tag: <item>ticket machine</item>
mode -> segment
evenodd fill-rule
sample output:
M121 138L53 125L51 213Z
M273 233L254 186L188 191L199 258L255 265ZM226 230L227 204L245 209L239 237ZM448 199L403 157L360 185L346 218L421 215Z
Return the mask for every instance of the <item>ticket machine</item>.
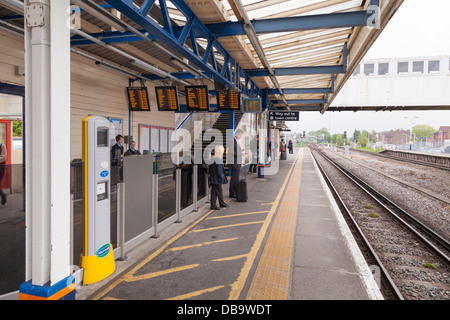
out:
M95 116L89 116L83 120L82 125L83 157L84 225L84 249L81 258L81 266L84 270L83 281L85 285L103 280L115 271L115 265L112 246L110 242L110 180L111 174L109 132L109 121L103 117Z

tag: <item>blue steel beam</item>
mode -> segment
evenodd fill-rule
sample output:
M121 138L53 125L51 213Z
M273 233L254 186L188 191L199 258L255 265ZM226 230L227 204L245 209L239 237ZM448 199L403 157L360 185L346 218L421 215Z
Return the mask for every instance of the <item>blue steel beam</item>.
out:
M180 43L184 41L187 31L196 30L193 32L189 32L191 39L199 32L204 38L208 39L208 47L213 47L227 60L230 65L236 65L235 62L210 31L196 16L183 0L173 0L171 1L186 18L192 20L190 24L190 30L182 31L176 33L170 26L170 22L166 21L164 29L151 18L142 14L143 9L138 8L134 5L132 0L106 0L104 1L113 7L129 18L158 40L162 42L177 53L188 59L191 63L205 72L210 74L214 79L219 81L226 86L230 88L235 88L236 81L232 81L222 76L218 69L211 50L207 50L203 58L199 55L198 50L188 48L187 46ZM240 76L248 77L241 69ZM210 58L212 65L207 62ZM160 2L165 4L164 0L159 0ZM181 41L178 35L182 35ZM142 4L150 3L146 1Z
M345 65L339 65L337 66L325 66L303 67L276 68L273 69L275 76L303 75L308 74L326 74L341 73L345 73ZM245 69L246 73L251 77L257 77L270 76L270 72L268 69L261 68L257 69Z
M327 103L327 99L295 99L291 100L287 100L288 104L318 104ZM273 104L284 104L284 101L282 100L271 100Z
M254 20L252 22L256 32L260 34L269 33L295 31L313 29L320 29L349 27L366 26L369 18L374 19L372 11L368 10L370 12L361 11L305 16L282 18ZM229 21L220 23L207 24L198 29L199 24L196 20L194 24L197 28L194 32L196 38L207 38L205 34L209 35L208 39L212 37L217 38L228 36L245 35L244 24L242 21L234 22ZM184 26L175 27L168 24L171 31L175 37L179 38L185 30ZM120 32L112 32L106 35L102 41L108 43L108 38L114 38L120 35ZM146 13L148 9L136 9L141 15L141 12ZM174 3L182 4L180 0L173 0ZM144 41L136 36L135 41ZM127 32L123 34L133 35ZM142 14L143 17L147 16Z
M331 93L333 92L333 88L329 87L331 88L290 88L282 89L282 93L285 94L320 94ZM278 89L269 89L268 94L270 95L274 95L279 94L279 93Z
M115 43L127 43L132 42L143 41L143 39L131 32L127 31L123 33L116 31L104 31L102 32L89 34L89 35L102 41L108 44ZM78 35L74 35L71 39L71 46L90 45L95 43L83 37ZM148 35L148 38L155 41L157 39L151 35ZM143 33L147 32L142 29L137 31Z
M311 15L294 17L254 20L251 22L257 34L284 32L305 30L356 27L367 26L368 19L372 16L372 12L362 11L356 11L352 12L334 13L327 14ZM227 21L228 22L208 24L207 27L217 38L227 36L245 35L244 22L240 21L235 22Z

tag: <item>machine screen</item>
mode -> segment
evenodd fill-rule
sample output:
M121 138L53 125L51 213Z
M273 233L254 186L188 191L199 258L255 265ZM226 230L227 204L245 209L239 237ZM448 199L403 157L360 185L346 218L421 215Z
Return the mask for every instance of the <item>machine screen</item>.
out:
M97 131L97 147L108 147L108 129L106 128L98 128Z

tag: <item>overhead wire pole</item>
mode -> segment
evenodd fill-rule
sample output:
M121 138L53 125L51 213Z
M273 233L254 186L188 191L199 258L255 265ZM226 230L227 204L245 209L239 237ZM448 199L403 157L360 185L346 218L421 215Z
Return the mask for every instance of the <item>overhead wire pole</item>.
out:
M249 40L256 52L261 62L266 69L270 72L269 76L276 89L278 89L280 95L288 110L290 110L289 106L284 94L266 57L264 51L260 42L253 26L241 1L239 0L228 0L229 3L238 21L244 20L244 29L247 36Z

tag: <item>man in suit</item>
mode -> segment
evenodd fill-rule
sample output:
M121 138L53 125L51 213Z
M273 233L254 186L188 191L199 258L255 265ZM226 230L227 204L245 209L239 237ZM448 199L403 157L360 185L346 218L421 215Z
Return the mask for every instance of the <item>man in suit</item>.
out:
M123 136L119 134L119 135L116 136L116 143L111 149L111 165L114 166L119 166L121 165L121 161L123 158L124 151L123 144L123 140L124 142Z
M130 147L124 154L124 156L141 155L140 151L136 149L136 142L131 140Z
M251 165L250 163L249 172L252 173L256 173L257 171L258 160L259 154L259 136L255 137L252 137L252 139L250 143L250 149L252 156Z
M240 144L238 140L243 136L243 132L241 129L237 129L235 132L233 147L233 161L230 165L231 173L231 178L229 188L229 198L236 198L238 191L240 171L242 162L242 150Z

